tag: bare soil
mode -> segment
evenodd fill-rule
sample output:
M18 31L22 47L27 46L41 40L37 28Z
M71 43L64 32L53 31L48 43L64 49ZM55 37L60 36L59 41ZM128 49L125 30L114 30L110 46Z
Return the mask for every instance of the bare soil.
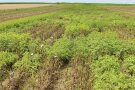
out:
M130 14L134 14L135 16L135 6L105 6L107 7L102 7L108 10L116 11L121 12L127 13Z
M0 10L14 9L27 8L39 7L53 5L51 4L0 4Z

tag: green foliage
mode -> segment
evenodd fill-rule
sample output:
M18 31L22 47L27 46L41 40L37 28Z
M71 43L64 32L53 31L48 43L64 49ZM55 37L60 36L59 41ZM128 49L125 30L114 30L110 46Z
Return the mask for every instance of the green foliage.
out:
M31 39L29 35L27 34L23 34L9 33L1 33L0 36L0 50L3 51L16 52L21 53L25 53L23 52L28 51L28 46L29 42Z
M112 56L105 56L100 58L98 58L100 59L93 62L91 68L92 66L92 71L94 75L94 89L97 90L127 90L131 89L131 90L135 88L132 88L131 84L132 84L130 80L129 80L127 76L120 72L120 66L118 62L118 59L116 57Z
M116 73L117 74L118 73L120 68L117 58L116 58L112 56L103 56L105 57L100 57L99 60L93 61L93 63L92 67L94 70L94 72L96 72L100 74L103 74L105 72L110 72L111 71Z
M125 58L124 63L124 65L123 65L125 69L125 72L130 75L133 76L135 75L135 56L133 55L131 56L127 56L129 57Z
M46 19L47 15L48 17L53 15L55 13L50 13L52 14L47 14L45 15L43 14L36 16L27 17L13 20L11 20L0 23L0 32L20 32L20 30L22 30L26 28L28 28L36 24L37 24L42 20Z
M12 53L4 52L0 52L0 69L2 69L4 67L9 67L9 65L11 65L10 67L12 67L12 63L13 64L14 64L18 57L16 57L18 56Z
M42 52L43 51L44 51L43 47L44 49L44 44L42 44L43 42L41 44L41 40L39 39L33 39L35 40L30 40L30 43L29 41L28 46L29 52L36 53L41 53L41 52L43 53L41 54L44 54L45 52Z
M129 54L133 54L135 51L134 45L133 42L130 42L130 43L119 39L117 36L117 34L113 32L107 32L101 33L97 32L93 32L86 37L82 38L83 37L77 38L75 39L73 49L75 54L82 56L89 57L91 57L93 59L98 59L98 57L106 55L114 55L120 59L121 60Z
M75 56L84 57L85 58L89 56L89 49L87 43L87 41L85 37L81 38L83 37L79 37L74 40L74 45L72 49L73 51L73 55Z
M77 23L72 23L68 25L64 28L66 28L65 35L66 33L66 36L74 38L74 37L82 35L84 36L90 33L91 31L89 25L85 23L79 23L75 22Z
M32 73L33 72L37 71L39 66L40 66L40 57L42 57L38 54L35 54L26 52L26 54L25 52L22 58L23 59L15 63L14 68L17 70L19 70L22 71L20 70Z
M86 37L79 37L71 41L72 40L68 39L65 37L61 39L60 39L55 43L54 44L52 48L51 46L50 52L52 56L57 56L61 58L75 56L81 56L86 58L91 57L93 59L97 59L101 56L108 55L114 55L120 59L121 60L129 54L133 54L131 53L135 52L135 49L133 49L132 45L129 44L129 43L119 39L118 38L116 33L110 32L98 33L100 32L93 32Z
M107 24L108 26L107 21L95 20L94 19L91 23L91 28L93 28L97 30L95 31L102 32L103 32L107 26Z
M6 75L8 70L11 70L14 63L18 60L18 56L15 54L7 52L1 51L0 54L0 82L4 80L6 77L7 79L7 75Z
M55 57L56 56L62 60L62 61L67 60L69 60L71 56L71 49L72 45L71 41L67 38L62 38L58 40L57 39L57 43L56 41L53 46L52 46L48 52L48 53L51 57Z

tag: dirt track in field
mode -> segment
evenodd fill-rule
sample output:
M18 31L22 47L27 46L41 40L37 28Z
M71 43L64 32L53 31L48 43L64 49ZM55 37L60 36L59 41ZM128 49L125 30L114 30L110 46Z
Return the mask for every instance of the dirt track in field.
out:
M135 6L104 6L106 7L102 7L105 9L115 11L122 12L135 15Z
M53 4L0 4L0 10L14 9L27 8L40 7L45 6L49 6Z

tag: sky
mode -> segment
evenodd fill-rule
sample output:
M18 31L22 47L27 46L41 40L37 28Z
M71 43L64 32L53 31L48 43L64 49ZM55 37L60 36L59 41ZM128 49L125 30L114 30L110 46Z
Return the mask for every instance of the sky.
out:
M117 3L130 4L135 4L135 0L0 0L0 2L80 2L93 3Z

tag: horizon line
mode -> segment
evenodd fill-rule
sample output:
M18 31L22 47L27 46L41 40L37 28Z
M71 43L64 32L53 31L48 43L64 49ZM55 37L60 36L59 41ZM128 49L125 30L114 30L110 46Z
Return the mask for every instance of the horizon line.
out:
M74 3L72 4L76 3L78 3L82 4L80 3L93 4L135 4L135 3L113 3L109 2L111 3L99 2L21 2L18 1L14 2L0 2L1 3L6 3L4 4L8 3L8 4L12 3L10 4L15 3Z

